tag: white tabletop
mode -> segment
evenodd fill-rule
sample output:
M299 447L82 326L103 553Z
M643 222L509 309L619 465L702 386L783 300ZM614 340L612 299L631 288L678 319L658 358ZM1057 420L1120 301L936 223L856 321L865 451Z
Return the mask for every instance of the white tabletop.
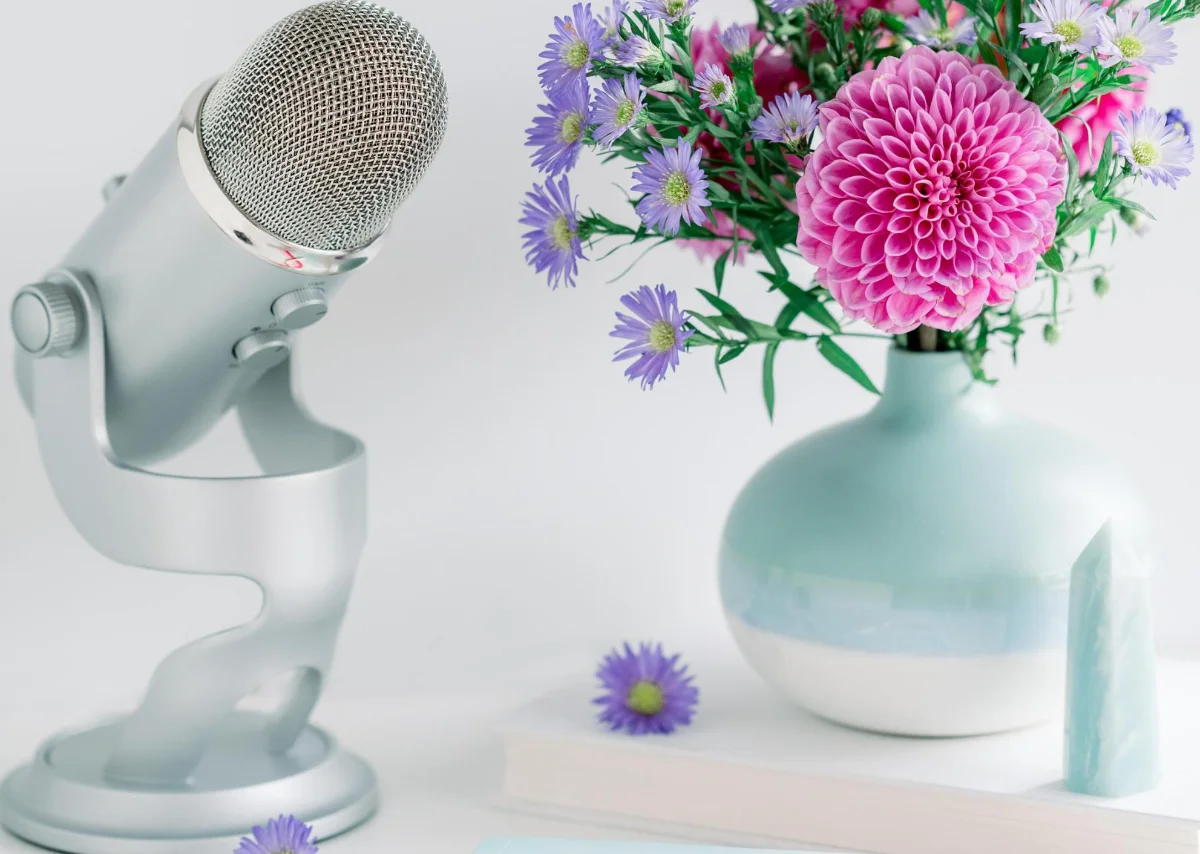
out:
M381 807L375 818L361 828L319 845L322 851L334 854L376 854L383 851L411 851L426 854L469 854L485 838L501 836L554 836L580 838L662 839L639 832L613 832L510 813L492 806L500 781L502 754L491 724L511 705L528 699L446 695L411 698L396 702L368 702L338 706L333 700L316 716L319 723L336 734L347 747L369 758L380 777ZM28 759L37 743L46 736L45 723L24 718L4 720L0 742L0 762L6 770ZM4 833L0 835L0 852L25 852L41 850Z

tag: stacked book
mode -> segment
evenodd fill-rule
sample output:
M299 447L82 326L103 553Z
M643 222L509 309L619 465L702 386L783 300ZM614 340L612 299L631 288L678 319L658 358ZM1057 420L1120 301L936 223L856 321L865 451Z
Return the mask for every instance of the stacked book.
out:
M503 801L508 807L602 826L660 833L674 838L763 847L840 849L896 854L1200 854L1200 664L1163 661L1159 665L1163 780L1158 790L1129 798L1103 799L1071 794L1062 787L1062 722L1014 733L966 739L906 739L849 730L805 714L778 696L744 667L694 667L702 692L700 712L693 726L666 737L635 737L607 732L596 723L587 685L548 696L520 711L502 727L506 759Z

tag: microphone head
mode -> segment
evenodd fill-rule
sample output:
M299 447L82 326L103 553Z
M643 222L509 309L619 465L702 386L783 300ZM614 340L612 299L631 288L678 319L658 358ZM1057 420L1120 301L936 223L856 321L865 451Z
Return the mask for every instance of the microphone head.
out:
M444 137L448 111L446 84L437 57L419 32L396 14L364 0L336 0L312 5L285 18L260 37L208 93L199 118L199 138L210 167L220 187L251 221L277 238L317 251L354 251L378 238L432 161Z

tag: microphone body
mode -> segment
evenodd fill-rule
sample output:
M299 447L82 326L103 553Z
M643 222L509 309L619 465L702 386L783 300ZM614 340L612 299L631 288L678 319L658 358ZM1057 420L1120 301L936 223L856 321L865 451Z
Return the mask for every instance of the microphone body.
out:
M143 466L172 456L196 441L264 374L289 356L289 333L321 319L328 299L350 273L373 257L395 211L418 182L441 145L447 121L446 85L439 63L425 39L403 19L367 0L327 0L289 15L257 39L223 76L199 88L139 166L111 192L107 205L58 266L90 276L105 319L108 442L115 459ZM67 326L62 290L35 289L14 302L18 380L27 403L36 411L30 360L58 352L42 345L57 316Z
M283 265L301 263L280 251L278 265L263 260L220 229L189 188L179 153L179 121L167 131L140 164L122 183L101 213L65 257L63 266L90 274L105 310L108 372L107 413L110 446L118 459L142 466L178 453L202 436L236 400L239 391L252 385L275 360L241 365L233 352L238 342L260 330L270 330L279 324L271 309L277 299L300 288L319 287L331 296L348 272L312 277ZM20 350L17 359L34 358Z

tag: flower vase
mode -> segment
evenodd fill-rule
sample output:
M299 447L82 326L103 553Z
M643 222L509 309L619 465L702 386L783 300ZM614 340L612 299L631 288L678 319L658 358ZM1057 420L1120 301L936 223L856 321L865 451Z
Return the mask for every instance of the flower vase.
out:
M872 410L859 418L822 430L788 447L759 470L737 498L722 535L720 593L732 633L745 658L764 678L801 706L824 718L865 730L912 736L963 736L1019 729L1063 712L1068 600L1072 564L1101 525L1113 518L1148 550L1149 516L1131 483L1101 456L1068 435L1005 411L991 386L974 381L961 352L909 352L898 347L889 353L885 390Z

